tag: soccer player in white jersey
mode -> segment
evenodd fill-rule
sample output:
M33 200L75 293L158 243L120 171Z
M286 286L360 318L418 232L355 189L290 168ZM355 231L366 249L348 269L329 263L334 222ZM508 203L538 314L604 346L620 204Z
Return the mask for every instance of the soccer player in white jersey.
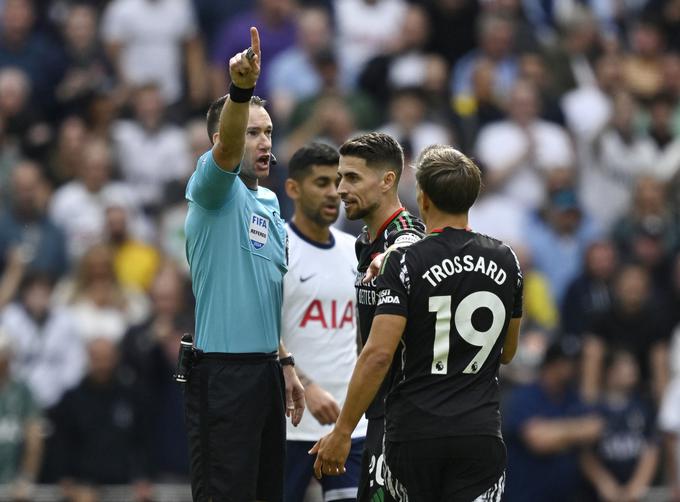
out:
M308 412L296 428L288 427L285 481L285 502L301 502L312 477L314 457L307 453L318 439L330 431L338 416L357 357L355 306L355 280L357 264L353 237L332 227L338 216L340 199L336 189L339 154L333 147L319 143L312 143L298 150L289 161L289 177L286 182L286 193L294 201L295 212L292 220L286 225L289 238L289 270L284 279L284 295L282 311L282 338L288 350L295 354L296 368L305 388ZM353 435L351 452L346 465L346 473L338 477L324 477L321 481L325 501L355 501L357 495L366 422L361 422Z

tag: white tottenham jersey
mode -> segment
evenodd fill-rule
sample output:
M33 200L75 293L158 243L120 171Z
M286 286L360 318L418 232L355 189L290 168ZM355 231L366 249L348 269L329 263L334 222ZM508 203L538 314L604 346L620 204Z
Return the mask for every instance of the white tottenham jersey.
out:
M331 227L332 241L326 245L313 242L303 236L292 222L285 225L289 238L289 269L284 278L284 295L282 311L282 335L286 348L294 355L297 366L312 380L332 395L342 407L357 358L355 299L356 260L353 237ZM315 441L331 431L333 427L321 425L307 409L298 427L293 427L288 421L287 440ZM366 433L366 423L363 417L351 437L363 437Z

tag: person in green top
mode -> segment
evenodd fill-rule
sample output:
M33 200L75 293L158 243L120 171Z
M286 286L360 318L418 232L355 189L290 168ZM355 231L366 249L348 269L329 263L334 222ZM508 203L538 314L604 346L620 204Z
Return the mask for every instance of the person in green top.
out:
M9 337L0 331L0 484L8 484L12 486L10 498L14 500L30 500L33 484L41 464L43 449L39 410L27 386L23 383L12 379L10 372L11 348Z

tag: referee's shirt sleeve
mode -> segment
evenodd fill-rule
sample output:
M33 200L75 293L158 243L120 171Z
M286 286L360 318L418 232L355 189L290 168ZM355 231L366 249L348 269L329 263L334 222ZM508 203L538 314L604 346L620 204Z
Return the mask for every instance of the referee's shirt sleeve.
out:
M186 198L204 208L209 210L220 209L234 197L238 186L238 176L240 172L240 165L232 172L226 171L220 168L216 163L211 149L199 158L196 169L188 182L186 192Z
M376 280L376 286L377 298L375 315L384 314L390 314L408 317L408 295L410 287L410 280L406 263L406 250L396 249L387 254L385 258L380 272Z

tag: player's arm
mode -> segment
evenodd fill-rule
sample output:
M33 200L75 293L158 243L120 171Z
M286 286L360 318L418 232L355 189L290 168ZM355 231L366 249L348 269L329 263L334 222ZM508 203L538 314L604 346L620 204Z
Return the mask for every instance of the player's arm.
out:
M359 421L376 395L390 367L394 355L406 325L406 318L400 315L382 314L375 316L368 340L358 359L349 384L347 396L333 431L316 443L309 454L318 454L313 467L318 479L323 475L337 475L345 472L345 464L351 445L351 435Z
M249 99L237 97L232 87L230 94L221 111L219 123L219 138L212 147L213 157L217 165L224 170L232 172L237 168L241 161L245 146L245 137L249 114ZM232 57L229 63L229 72L233 85L242 90L251 90L255 87L260 71L260 43L258 31L252 26L250 30L251 40L252 58L248 58L248 49Z
M291 423L296 427L302 418L305 407L305 391L297 375L295 368L291 365L283 365L283 371L285 386L286 408L286 416L291 418ZM281 340L278 352L280 360L291 355Z
M521 318L511 318L507 331L500 359L501 364L509 364L515 356L518 347Z
M516 276L515 289L513 298L512 315L507 331L500 359L501 364L509 364L514 357L518 348L521 319L523 312L523 278L518 260L516 255L512 249L508 247L516 266Z

